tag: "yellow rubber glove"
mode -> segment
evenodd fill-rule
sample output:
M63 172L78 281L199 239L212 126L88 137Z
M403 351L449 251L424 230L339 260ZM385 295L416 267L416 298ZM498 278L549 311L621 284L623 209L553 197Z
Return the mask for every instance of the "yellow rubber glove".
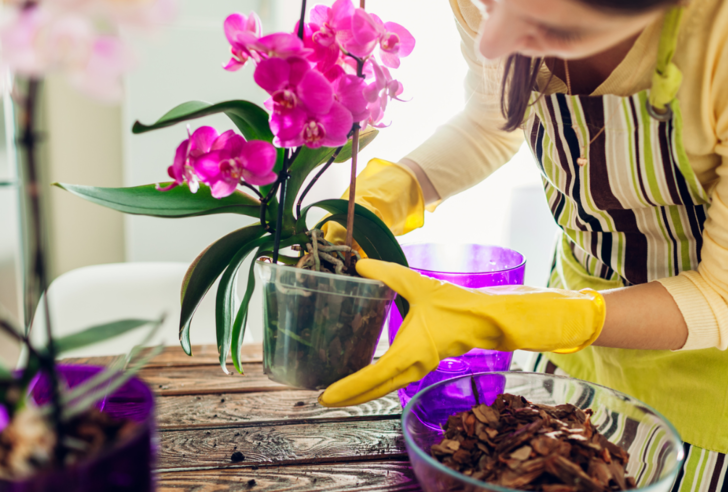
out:
M361 173L357 176L356 193L356 202L376 214L390 229L394 235L402 235L424 225L424 213L425 207L423 195L419 184L413 173L407 168L379 159L372 159ZM322 228L326 240L334 244L344 244L346 235L346 228L337 223L328 221ZM349 196L348 188L342 198L348 200Z
M468 289L423 276L405 267L391 263L368 259L357 262L357 270L363 277L381 280L409 301L410 309L391 347L377 362L329 386L319 399L320 404L328 407L356 405L378 398L420 379L436 368L442 359L461 355L475 347L503 351L523 350L573 353L593 343L601 333L606 314L603 296L592 290L572 291L515 286L490 287L478 290Z

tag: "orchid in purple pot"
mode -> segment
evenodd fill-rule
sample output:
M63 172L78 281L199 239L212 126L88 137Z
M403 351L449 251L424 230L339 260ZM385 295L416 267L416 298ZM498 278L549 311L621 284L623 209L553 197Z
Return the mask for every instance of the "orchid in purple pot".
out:
M23 242L24 325L14 320L0 305L0 330L23 346L25 356L22 366L11 370L0 363L0 491L25 491L29 490L97 492L117 489L119 482L136 491L152 490L154 404L152 392L140 380L132 378L162 347L144 351L140 345L108 367L59 365L56 359L64 353L147 326L145 345L162 324L162 320L125 319L98 325L62 337L54 332L47 288L49 280L42 198L43 192L39 178L42 156L37 145L44 136L37 130L39 100L47 74L63 74L72 86L99 100L112 101L122 94L121 76L131 66L132 52L118 33L122 30L144 30L171 17L175 0L133 0L122 2L111 0L11 0L4 3L0 18L0 90L8 89L13 106L8 114L17 116L11 127L17 133L19 180L0 184L17 186L22 203L21 223ZM43 343L31 341L30 330L44 330ZM175 163L181 181L192 174L181 163ZM234 149L241 155L247 155L244 150ZM107 402L107 396L113 396L114 402Z
M308 17L304 0L300 19L291 32L263 34L257 14L232 14L223 21L224 34L230 45L230 56L221 67L233 73L246 65L254 65L253 79L269 95L262 107L243 99L215 103L192 101L177 106L152 124L135 123L132 132L143 133L219 113L227 115L237 129L219 134L213 127L190 125L176 151L170 150L169 182L128 188L98 188L61 184L57 185L90 201L127 213L173 218L225 213L256 217L258 223L234 231L207 247L190 266L182 288L180 342L186 353L191 354L189 330L197 306L218 278L216 324L219 359L224 372L230 353L236 370L242 372L240 356L249 303L256 281L252 266L241 305L235 305L234 285L242 262L251 255L256 259L265 294L265 369L271 378L299 387L320 388L369 364L393 295L383 284L357 277L355 266L359 253L352 247L354 239L367 256L407 264L394 235L378 217L353 202L358 151L372 141L385 124L385 112L391 100L400 100L404 87L391 73L414 49L415 39L402 25L385 21L349 0L338 0L330 7L317 5ZM327 200L302 208L303 199L319 178L335 162L351 161L350 200ZM345 245L333 245L324 240L319 228L330 219L346 226L349 234ZM310 229L306 216L314 206L331 214ZM304 190L304 181L316 170Z

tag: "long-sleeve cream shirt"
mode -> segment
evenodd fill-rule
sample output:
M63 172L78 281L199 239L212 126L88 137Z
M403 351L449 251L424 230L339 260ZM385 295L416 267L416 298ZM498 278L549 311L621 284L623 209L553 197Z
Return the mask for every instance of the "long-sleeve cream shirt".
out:
M686 271L677 276L659 280L674 298L687 323L689 334L683 350L716 347L725 350L728 346L728 0L692 0L685 12L674 61L685 77L678 95L684 120L684 144L691 164L700 182L712 200L705 225L702 258L697 271ZM519 131L509 133L499 130L504 122L500 109L500 83L502 71L499 62L487 62L477 55L473 41L481 21L480 11L468 0L450 0L462 41L462 53L470 67L465 81L466 103L464 110L437 130L425 143L406 156L422 168L442 199L446 199L482 181L511 158L523 142L523 133ZM654 70L661 25L660 20L643 31L623 61L592 95L610 94L628 96L649 88ZM545 92L566 92L566 85L555 77Z

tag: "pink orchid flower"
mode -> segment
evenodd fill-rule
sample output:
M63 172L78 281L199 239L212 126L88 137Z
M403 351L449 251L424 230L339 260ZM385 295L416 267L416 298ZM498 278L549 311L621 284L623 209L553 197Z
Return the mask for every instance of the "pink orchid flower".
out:
M254 49L260 53L264 58L275 57L285 59L292 57L298 57L305 58L312 54L312 50L305 47L303 41L294 34L286 33L275 33L259 38L257 44Z
M194 160L194 171L202 182L210 186L212 196L219 199L231 195L240 183L241 179L250 184L259 186L269 184L276 180L277 176L273 171L277 156L277 152L274 146L267 142L261 141L247 141L240 135L234 134L224 139L222 143L217 142L224 137L219 137L213 144L211 151L202 155Z
M393 79L388 69L379 65L374 59L370 60L371 67L375 76L375 80L364 89L363 94L369 103L368 108L370 112L369 123L376 127L380 128L386 126L380 123L383 117L389 100L394 99L402 101L399 97L403 91L403 85L398 81Z
M372 54L377 45L381 34L376 23L371 15L362 9L356 9L352 19L351 31L352 35L350 40L343 46L348 52L360 58L365 58Z
M369 116L368 101L364 94L366 87L365 80L354 75L343 73L333 81L334 95L335 100L339 102L348 110L352 113L353 121L358 122L366 121Z
M307 114L302 111L298 111L281 114L274 113L271 117L270 126L275 136L274 144L280 147L295 147L304 145L310 148L318 148L322 146L337 147L345 144L348 140L348 134L353 124L352 113L337 101L333 101L328 114Z
M258 39L261 35L261 21L255 12L251 12L248 17L238 13L231 14L224 20L224 31L227 39L231 46L232 57L229 61L223 68L229 71L235 71L244 66L251 57L257 61L257 54L255 50L258 46Z
M122 95L122 76L132 64L131 52L119 37L98 34L95 30L92 20L76 13L60 13L36 6L16 12L11 22L0 28L0 59L11 70L21 75L41 76L52 71L60 71L67 77L72 85L95 98L110 101L119 100Z
M132 55L126 45L118 38L111 36L100 36L94 42L85 64L73 70L68 70L68 77L71 84L81 91L97 99L110 102L120 100L123 96L123 86L122 81L124 73L133 65Z
M53 70L65 70L82 68L87 61L97 37L91 20L77 14L56 14L47 9L37 6L9 13L10 20L5 22L0 31L0 46L2 50L0 58L14 71L21 74L38 76Z
M311 22L307 25L311 31L311 45L315 53L311 60L319 64L319 69L324 72L331 68L339 59L341 55L340 46L344 46L352 37L351 27L352 19L355 9L351 0L337 0L330 8L323 5L318 5L312 9L310 18Z
M331 84L321 73L312 69L308 61L299 57L291 57L285 60L278 58L271 58L262 61L258 64L254 73L254 78L257 84L272 96L264 105L275 114L285 114L293 112L302 112L318 114L324 114L328 113L334 101L333 90Z
M356 56L363 57L369 56L378 43L380 50L381 62L386 66L397 69L400 65L400 58L408 56L413 51L416 41L409 31L399 24L392 22L385 23L377 16L357 8L352 20L352 39L345 47L348 51Z
M202 126L190 135L188 127L188 139L181 142L176 151L173 164L168 169L169 176L174 179L174 182L163 188L157 187L161 191L167 191L186 182L188 183L189 188L192 193L196 193L199 188L199 184L198 179L194 172L194 161L201 156L211 151L216 144L218 148L224 146L225 142L235 134L231 129L220 136L213 127L207 126Z

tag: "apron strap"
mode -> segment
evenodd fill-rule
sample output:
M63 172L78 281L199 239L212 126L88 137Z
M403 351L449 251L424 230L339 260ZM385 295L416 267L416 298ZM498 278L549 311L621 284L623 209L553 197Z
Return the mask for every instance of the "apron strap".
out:
M682 73L672 61L677 45L678 34L685 7L673 7L666 13L663 23L658 49L656 69L653 75L652 84L647 109L652 117L659 120L669 120L672 116L670 104L676 97L682 81Z

